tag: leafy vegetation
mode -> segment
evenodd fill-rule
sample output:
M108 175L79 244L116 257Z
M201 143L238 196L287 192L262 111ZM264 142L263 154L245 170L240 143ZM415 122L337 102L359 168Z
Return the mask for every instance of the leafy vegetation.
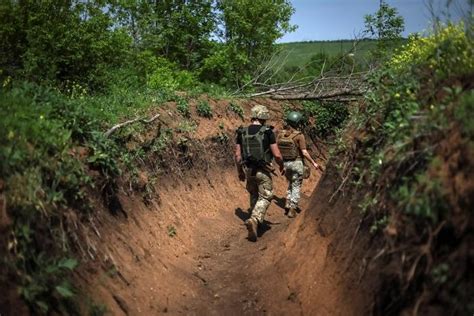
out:
M311 128L310 133L322 138L325 138L341 127L348 117L349 113L348 108L344 103L332 102L326 102L322 103L317 101L303 101L303 112L306 117L311 117L314 121L309 128Z
M199 116L207 118L212 118L213 116L212 109L209 104L208 101L203 100L199 100L197 106L197 112Z
M372 220L371 232L384 231L388 256L401 268L398 288L399 298L394 298L393 308L384 312L396 313L406 307L416 303L417 295L424 295L424 304L430 304L440 299L446 310L456 310L460 313L472 313L472 305L467 304L471 300L464 294L472 291L472 284L468 281L466 268L453 259L459 249L449 246L454 242L459 245L469 242L466 227L457 225L460 221L469 221L470 211L466 204L473 191L456 194L452 190L452 186L470 187L470 183L454 184L454 178L467 176L466 172L472 167L472 116L466 115L472 107L472 74L474 70L473 57L474 49L472 39L462 24L446 26L427 38L413 37L379 68L370 79L372 88L366 96L366 103L355 109L348 130L358 142L350 152L344 147L339 148L347 153L346 160L340 164L351 166L350 171L340 176L344 179L351 179L355 189L365 193L360 209ZM457 150L466 153L462 167L454 154ZM401 246L405 248L404 255L394 249Z
M11 77L59 87L63 92L78 84L89 92L109 91L109 85L121 81L135 87L146 84L152 88L186 89L194 86L198 77L200 81L229 85L243 82L268 55L274 51L274 42L286 32L294 29L289 22L293 9L288 0L256 2L252 1L203 0L188 2L167 2L91 1L85 2L76 0L62 3L52 1L40 2L29 0L20 2L8 1L0 4L0 40L2 44L0 52L0 79ZM224 42L216 42L217 37L222 38Z
M369 14L364 17L365 27L365 34L377 39L377 49L373 51L373 54L376 58L382 56L390 50L396 47L400 42L402 38L401 35L404 30L404 20L402 16L400 16L397 9L388 5L385 1L381 0L378 11L374 14Z
M244 111L242 107L238 104L232 101L229 104L229 109L236 114L243 120L244 118Z

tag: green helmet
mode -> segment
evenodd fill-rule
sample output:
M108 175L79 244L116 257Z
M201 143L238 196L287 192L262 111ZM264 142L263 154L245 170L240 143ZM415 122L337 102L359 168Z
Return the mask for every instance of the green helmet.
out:
M251 118L266 120L270 119L270 113L266 107L262 105L255 105L251 110Z
M303 120L303 116L300 112L294 111L293 111L289 113L288 114L286 118L286 122L291 126L295 127L299 125Z

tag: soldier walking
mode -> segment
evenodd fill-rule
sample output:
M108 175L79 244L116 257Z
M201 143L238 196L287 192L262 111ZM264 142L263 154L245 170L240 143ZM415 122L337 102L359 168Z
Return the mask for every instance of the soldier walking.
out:
M277 142L279 148L284 162L285 175L288 181L287 197L286 199L285 210L288 217L292 218L296 216L296 212L300 198L300 193L303 179L304 167L304 157L311 163L314 168L320 168L320 166L312 159L307 150L305 138L303 134L299 129L303 120L303 116L300 112L292 111L287 116L285 120L285 129L279 132Z
M251 110L251 124L246 127L241 127L237 130L235 156L239 178L240 181L246 181L246 188L250 195L250 207L251 217L245 222L248 232L248 239L251 241L257 241L257 232L258 226L262 224L264 220L265 214L271 202L273 195L273 186L271 174L272 170L272 161L274 158L279 166L281 174L284 174L284 167L282 158L276 142L276 137L271 127L266 125L266 121L270 118L270 114L267 108L262 105L256 105Z

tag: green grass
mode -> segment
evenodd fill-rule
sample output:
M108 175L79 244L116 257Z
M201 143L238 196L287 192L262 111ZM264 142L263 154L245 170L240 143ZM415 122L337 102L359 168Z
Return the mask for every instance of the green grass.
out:
M350 52L354 53L357 60L361 62L367 59L369 52L376 46L376 41L361 41L356 45L354 50L355 41L347 40L340 41L327 41L299 42L278 44L278 47L282 50L278 57L283 59L288 55L286 62L286 66L297 66L299 67L305 65L310 59L314 55L322 52L327 54L332 57L340 54L344 54Z

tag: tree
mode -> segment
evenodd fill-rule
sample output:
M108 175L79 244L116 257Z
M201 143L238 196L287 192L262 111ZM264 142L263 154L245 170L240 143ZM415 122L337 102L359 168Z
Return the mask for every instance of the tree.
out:
M4 1L0 7L0 68L5 70L5 74L22 78L32 81L51 84L66 85L70 81L97 88L104 82L104 77L111 68L120 66L124 59L131 42L129 37L119 29L112 28L113 22L104 9L106 5L98 1L85 2L80 0L72 1L60 1L46 0L42 1L25 0L21 1Z
M183 69L194 70L200 66L204 58L208 55L211 45L210 40L211 34L214 30L216 25L215 15L213 7L213 0L178 0L164 1L160 0L148 1L140 1L122 0L116 2L112 7L118 23L128 29L138 48L152 51L159 55L179 64Z
M378 53L375 55L382 56L388 49L394 45L398 44L402 37L401 35L404 30L404 20L402 16L400 16L397 9L388 5L384 0L380 0L379 10L374 14L369 14L364 17L365 23L365 33L374 38L378 39L377 47Z
M252 73L264 59L268 58L274 51L274 42L286 32L294 31L295 27L290 24L290 19L294 9L288 0L263 0L259 1L249 0L219 0L216 7L220 10L221 34L225 43L225 49L230 63L231 71L235 76L234 80L238 83L244 81L244 77Z

